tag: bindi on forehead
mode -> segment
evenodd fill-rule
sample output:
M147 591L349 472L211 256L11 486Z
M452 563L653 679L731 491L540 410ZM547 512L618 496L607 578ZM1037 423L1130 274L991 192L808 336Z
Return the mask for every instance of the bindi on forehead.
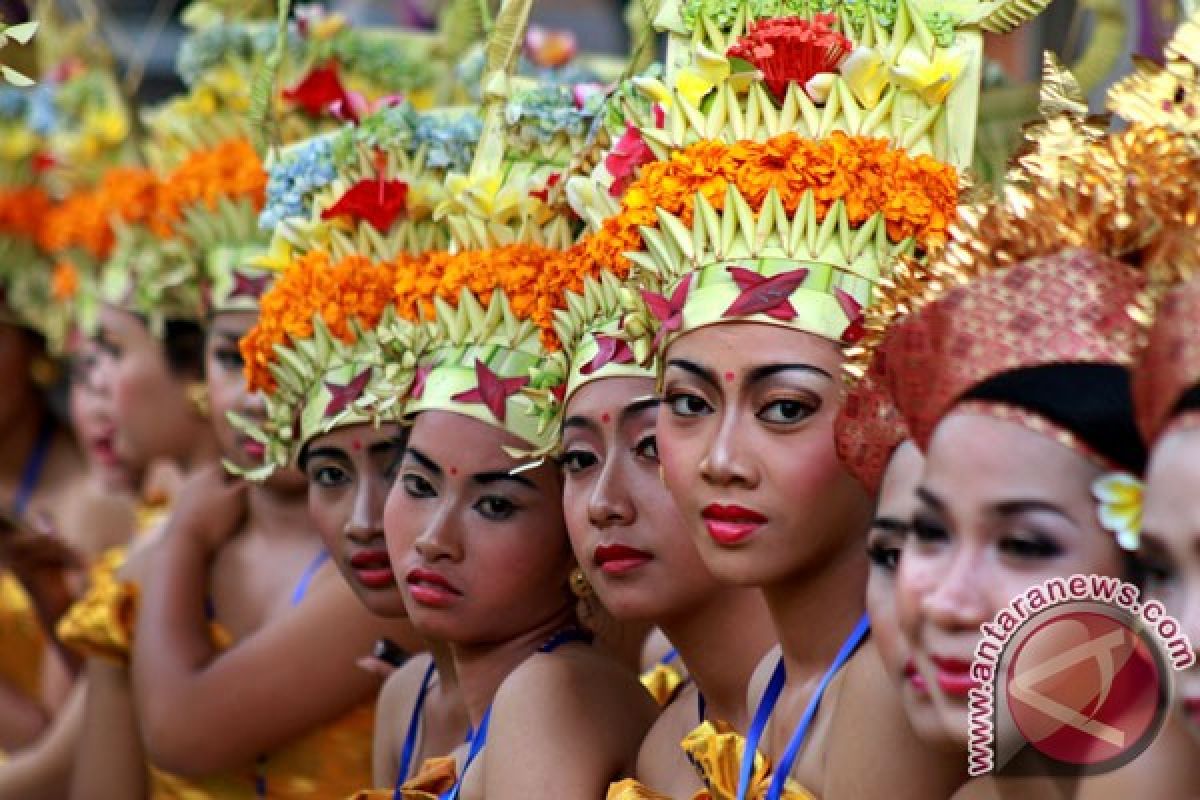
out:
M351 441L351 446L354 451L361 451L363 447L362 440L356 438Z
M726 371L723 376L725 381L730 383L734 381L736 377L735 372L731 371Z
M448 471L451 476L456 476L458 473L458 468L454 466L450 466L452 467L449 467Z
M601 421L606 424L611 421L611 414L607 412L603 412L601 415Z

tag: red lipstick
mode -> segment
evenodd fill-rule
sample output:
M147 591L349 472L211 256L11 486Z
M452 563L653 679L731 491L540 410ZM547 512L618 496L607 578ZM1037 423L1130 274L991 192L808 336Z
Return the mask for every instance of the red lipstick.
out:
M99 462L104 465L110 467L116 466L120 463L115 449L113 433L109 432L101 436L93 437L90 444L92 453Z
M261 460L265 455L265 445L253 439L247 438L243 438L240 443L242 451L250 458L256 460Z
M960 659L935 656L930 657L937 670L936 681L940 689L947 695L965 697L971 689L977 687L978 683L970 674L971 662Z
M648 553L619 543L597 546L594 552L594 562L601 570L610 575L622 575L636 569L651 560L652 556Z
M446 578L438 572L422 568L414 568L407 573L406 580L412 598L421 605L434 608L444 608L452 604L462 593Z
M352 555L349 562L361 584L370 589L384 589L395 588L396 584L395 575L386 550L380 549L361 550Z
M909 659L904 668L904 677L919 694L928 694L928 684L923 676L917 669L913 661Z
M750 537L767 521L766 517L752 510L735 505L711 504L703 509L702 515L711 538L719 545L730 546L738 544Z

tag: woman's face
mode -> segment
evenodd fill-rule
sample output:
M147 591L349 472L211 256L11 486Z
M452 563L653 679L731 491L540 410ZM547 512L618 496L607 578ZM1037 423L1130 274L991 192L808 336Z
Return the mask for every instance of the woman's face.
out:
M1159 440L1152 452L1147 472L1143 529L1139 551L1146 566L1146 594L1160 601L1180 624L1200 659L1200 498L1196 495L1200 482L1200 426L1171 430ZM1193 734L1200 740L1200 666L1195 666L1178 674L1180 707Z
M924 458L912 441L906 441L896 449L883 476L874 518L867 536L867 551L871 565L868 577L866 603L871 625L871 637L877 648L888 672L899 685L907 682L907 671L912 663L910 649L901 631L896 608L896 576L902 551L917 505L917 490L924 466ZM929 703L906 707L913 728L924 741L939 742L943 737L941 720Z
M927 452L912 529L902 553L897 578L897 614L913 657L903 689L906 707L926 714L930 704L941 720L945 740L963 749L967 748L968 692L975 685L969 671L981 626L1024 591L1051 578L1081 574L1122 575L1122 559L1113 537L1101 528L1090 488L1102 469L1077 452L1020 424L977 413L953 412L937 426Z
M366 607L378 617L405 617L406 611L384 538L384 508L404 446L404 428L395 422L376 426L366 423L341 427L310 440L301 455L300 463L308 482L308 504L310 515L343 577Z
M188 452L202 420L188 401L186 390L188 379L171 371L162 346L139 318L131 313L105 304L100 311L96 342L101 352L93 375L100 391L110 393L116 425L116 450L119 457L132 463L147 464L159 458L178 459Z
M830 562L859 549L870 519L870 503L861 486L843 469L836 455L832 428L840 403L840 352L834 344L815 336L782 327L756 323L727 323L705 327L682 336L668 348L658 429L659 454L668 488L675 499L702 558L719 580L742 586L760 586L780 582L805 569Z
M522 440L489 424L453 412L426 411L417 415L384 516L389 554L397 568L410 618L417 630L427 637L463 645L506 641L549 622L575 604L567 583L574 561L566 534L561 501L561 484L556 466L549 460L534 467L507 454L504 449L528 447Z
M210 319L205 344L205 374L213 427L223 458L243 469L261 466L265 452L263 445L235 428L228 417L232 412L256 424L265 422L265 409L261 392L247 392L244 371L244 362L237 343L253 326L258 318L256 312L218 312ZM307 486L303 475L295 469L276 470L266 482L274 490L299 492Z
M116 427L111 398L95 381L94 374L100 355L99 347L94 341L84 338L72 353L68 397L68 408L72 427L83 451L91 474L97 476L104 488L113 491L131 491L140 484L139 469L118 457L115 446Z
M561 464L564 483L563 504L572 545L578 561L604 607L618 619L658 622L699 608L719 587L694 547L684 521L660 477L655 431L659 405L651 378L622 377L597 380L583 386L569 399L564 419Z

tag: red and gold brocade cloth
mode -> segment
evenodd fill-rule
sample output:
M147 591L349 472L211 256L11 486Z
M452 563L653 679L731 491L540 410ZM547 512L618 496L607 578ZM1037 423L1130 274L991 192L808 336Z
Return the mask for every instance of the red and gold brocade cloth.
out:
M1156 440L1170 424L1183 395L1200 384L1200 276L1173 287L1165 293L1158 304L1156 316L1134 371L1133 394L1139 429L1148 442ZM1188 414L1187 424L1191 425L1197 422L1194 414Z
M1068 249L1053 255L1036 258L976 278L950 290L900 325L882 346L888 360L891 395L919 446L926 447L937 424L969 390L996 376L1025 368L1063 364L1132 365L1140 333L1129 310L1145 287L1145 274L1124 263L1086 250Z

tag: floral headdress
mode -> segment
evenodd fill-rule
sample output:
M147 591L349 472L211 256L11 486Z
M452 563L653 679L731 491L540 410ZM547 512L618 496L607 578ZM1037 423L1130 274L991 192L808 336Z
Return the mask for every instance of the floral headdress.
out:
M529 0L510 0L503 5L487 47L488 61L484 79L483 133L470 172L446 181L452 197L438 210L454 235L456 252L432 256L425 262L423 311L433 311L429 347L421 356L420 378L408 401L408 413L446 409L495 425L519 437L535 454L547 451L558 438L544 399L563 390L565 374L552 356L562 346L555 332L555 313L565 307L566 291L584 292L584 277L597 275L596 264L577 257L582 252L573 247L581 226L555 191L601 108L596 102L576 105L571 89L527 89L513 75L530 9Z
M982 30L1007 30L1038 10L1038 4L986 4L967 17L956 7L902 0L885 8L873 3L825 3L829 13L816 13L808 2L686 0L664 4L655 23L669 34L664 78L634 79L643 101L626 103L627 127L589 186L577 180L568 190L577 208L597 231L590 246L606 268L621 270L626 259L633 263L634 279L646 285L643 312L624 325L631 338L645 337L656 351L686 331L727 320L747 320L790 327L849 345L862 336L862 311L873 303L873 288L902 256L920 255L941 245L958 206L959 169L970 163L977 103Z
M259 322L241 342L249 388L265 393L266 417L261 426L238 419L239 428L266 446L264 465L246 473L252 479L263 479L277 468L294 464L303 445L314 437L346 425L401 420L404 400L415 374L416 352L420 349L424 328L398 316L397 273L415 268L405 256L394 262L373 262L357 254L335 259L318 250L297 258L262 297Z
M63 219L57 203L91 190L98 178L129 154L130 115L111 69L111 56L98 44L88 24L65 24L49 3L39 9L42 25L36 44L42 71L34 87L0 86L0 197L0 291L10 320L39 331L54 352L62 348L70 327L81 288L94 278L93 262L77 262L60 249L54 221Z

